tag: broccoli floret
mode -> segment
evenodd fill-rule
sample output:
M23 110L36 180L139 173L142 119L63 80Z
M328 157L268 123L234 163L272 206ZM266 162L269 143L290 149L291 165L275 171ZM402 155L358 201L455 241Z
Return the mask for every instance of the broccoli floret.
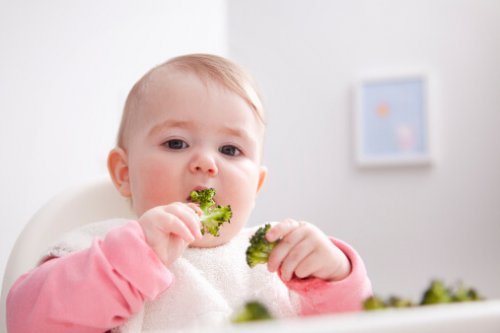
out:
M363 309L368 311L375 310L385 309L386 307L383 300L380 297L376 296L371 296L369 297L363 301Z
M397 296L390 296L385 302L381 297L375 296L371 296L364 300L363 305L363 309L368 311L373 310L377 310L391 308L404 308L411 307L415 306L410 300L404 299Z
M482 298L475 289L471 288L468 288L464 287L464 285L460 283L460 284L453 293L451 297L452 297L452 302L458 302L475 301L482 300Z
M257 301L252 301L246 303L244 307L232 317L232 323L242 323L252 321L273 319L268 310L263 304Z
M250 244L246 251L246 260L248 265L252 268L258 264L264 264L268 262L269 255L272 250L279 242L278 240L273 242L269 242L265 237L266 233L270 229L271 225L267 224L264 226L259 228L250 239Z
M193 203L198 203L203 213L200 219L202 224L202 229L201 231L203 235L207 232L215 236L219 236L219 230L221 225L226 222L229 223L232 216L232 211L230 205L224 206L216 205L213 199L216 192L212 187L204 190L192 191L190 194L190 198Z
M413 307L414 305L410 300L404 299L397 296L391 296L386 302L386 306L389 307L398 308L402 308Z
M483 300L483 297L479 295L479 294L476 290L472 288L468 288L467 290L466 288L467 301L478 301Z
M369 297L363 301L363 310L373 310L393 308L402 308L413 307L419 305L439 304L456 302L475 301L483 300L484 298L480 296L476 290L472 288L466 288L461 284L456 288L447 288L443 282L439 280L432 280L430 286L425 290L420 304L416 304L408 300L395 296L391 296L385 302L382 298L375 296Z
M424 293L423 297L421 301L421 305L437 304L444 303L451 303L452 299L451 291L446 287L442 281L438 280L433 280L428 289Z

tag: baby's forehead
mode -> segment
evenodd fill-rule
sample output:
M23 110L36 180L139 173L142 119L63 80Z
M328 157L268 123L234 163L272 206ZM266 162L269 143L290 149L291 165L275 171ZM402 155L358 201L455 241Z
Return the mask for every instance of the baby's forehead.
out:
M240 89L235 88L235 86L223 80L218 76L211 75L203 71L197 71L190 68L180 68L170 64L166 64L156 68L147 74L138 84L135 94L136 108L143 109L142 112L148 112L143 108L148 104L158 102L170 98L175 98L175 94L179 87L186 82L185 77L195 80L202 84L209 92L212 89L225 91L235 95L242 99L249 107L257 118L260 123L266 127L260 111L256 109L255 104L251 102L250 98Z
M228 91L240 97L250 108L262 129L262 134L265 130L265 124L262 105L259 95L255 87L252 79L239 69L220 67L215 68L206 66L199 63L194 63L186 64L182 62L168 62L154 68L144 75L134 86L131 90L126 102L118 139L119 144L125 145L125 141L129 141L133 135L134 129L137 129L145 119L150 116L148 109L155 103L161 103L167 98L175 98L175 93L171 94L176 88L176 81L182 82L184 77L189 77L197 79L207 87L214 87Z
M240 94L227 84L216 77L214 77L206 73L187 68L179 68L170 64L165 64L150 71L141 81L138 93L145 95L152 91L161 91L165 93L169 93L169 89L178 87L179 83L184 81L183 78L193 78L207 87L215 87L225 89L240 96Z
M154 71L144 78L137 89L135 98L136 104L136 111L142 116L146 116L153 106L160 104L178 101L181 96L189 95L188 101L198 98L202 94L206 93L213 96L220 91L231 94L240 98L247 104L246 100L237 92L217 80L210 77L199 75L199 73L171 68L165 66ZM169 106L160 110L163 113L168 112Z
M245 98L229 87L218 80L207 76L202 76L195 72L180 70L174 67L165 66L156 70L145 77L135 91L135 107L131 111L136 114L131 117L135 118L136 125L147 123L149 119L158 117L167 116L170 108L169 101L177 101L179 96L186 94L184 89L193 90L193 95L187 100L196 99L199 91L192 87L201 85L205 87L208 94L212 94L217 90L232 94L238 98L249 107L246 111L250 112L255 119L259 128L258 132L263 132L265 128L265 124ZM241 109L235 108L228 110L231 112L246 112ZM162 103L166 103L164 108L158 108Z

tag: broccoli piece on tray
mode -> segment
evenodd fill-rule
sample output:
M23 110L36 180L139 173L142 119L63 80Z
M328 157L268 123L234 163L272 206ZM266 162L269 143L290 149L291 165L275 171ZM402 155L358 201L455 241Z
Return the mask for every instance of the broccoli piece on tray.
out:
M202 229L201 231L204 235L206 231L214 236L219 236L219 230L221 225L226 222L229 223L232 216L232 211L230 205L224 206L216 205L213 199L216 192L212 187L204 190L192 191L190 194L190 198L193 203L198 203L203 213L201 217Z
M451 291L446 287L442 281L438 280L433 280L428 289L424 293L421 302L422 305L434 304L447 303L451 303Z
M252 268L258 264L264 264L268 262L269 255L273 248L277 245L279 241L271 242L267 241L265 237L266 233L270 229L271 225L267 224L264 226L259 228L255 233L250 239L250 244L246 251L246 260L248 265Z
M241 323L260 320L264 320L273 319L268 310L263 304L257 301L252 301L246 303L244 307L232 317L232 323Z
M376 296L371 296L369 297L363 301L363 309L367 311L383 309L387 308L384 302L380 297Z
M410 300L398 297L399 296L391 296L386 302L386 306L396 308L407 308L415 306Z
M460 285L452 296L452 302L460 302L473 301L477 301L482 300L482 298L474 288L467 288L462 285Z
M474 288L466 288L461 284L456 288L446 288L442 282L438 280L434 280L425 292L422 299L421 304L423 305L432 304L449 303L454 302L477 301L482 299Z
M415 306L410 300L404 299L397 296L392 296L388 298L385 302L381 297L377 296L371 296L364 300L363 305L363 309L368 311L373 310L377 310L391 308L406 308Z
M449 288L440 280L433 280L425 291L419 304L416 304L410 301L396 296L392 296L385 301L381 298L377 296L373 296L366 298L363 302L363 310L373 310L393 308L405 308L417 306L423 306L433 304L441 304L470 301L478 301L483 299L474 288L465 288L461 283L457 288Z

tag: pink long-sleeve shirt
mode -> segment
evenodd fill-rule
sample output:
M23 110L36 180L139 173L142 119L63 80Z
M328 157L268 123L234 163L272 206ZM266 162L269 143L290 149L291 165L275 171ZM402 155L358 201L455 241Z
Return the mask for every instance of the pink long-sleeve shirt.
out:
M54 333L65 332L77 332L86 333L103 332L123 324L143 307L145 301L155 299L172 285L175 276L159 260L151 248L146 244L142 230L137 222L131 222L108 232L104 239L96 239L88 249L47 261L19 278L12 287L7 298L7 325L9 333L48 332ZM336 246L340 248L350 260L352 269L348 277L341 281L328 282L313 278L304 280L294 279L285 283L288 288L299 295L300 305L299 315L310 315L361 310L361 301L371 294L371 285L361 258L350 246L339 240L333 240Z

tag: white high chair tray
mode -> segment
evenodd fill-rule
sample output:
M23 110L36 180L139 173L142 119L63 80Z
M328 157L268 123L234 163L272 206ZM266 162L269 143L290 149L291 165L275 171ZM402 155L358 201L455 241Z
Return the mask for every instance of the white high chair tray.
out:
M285 332L290 333L447 333L469 333L473 332L490 333L500 333L500 300L485 301L442 305L436 305L406 309L384 310L351 314L320 316L307 318L270 321L227 326L223 329L208 330L205 332L230 333L248 333L252 332L267 333Z

